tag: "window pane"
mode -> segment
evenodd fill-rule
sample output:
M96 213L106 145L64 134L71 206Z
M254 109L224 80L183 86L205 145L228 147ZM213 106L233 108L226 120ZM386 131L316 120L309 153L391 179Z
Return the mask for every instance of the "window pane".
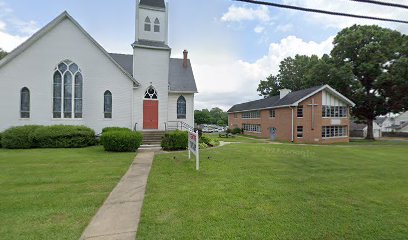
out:
M145 24L144 29L146 31L151 31L151 24Z
M112 95L110 91L106 91L104 94L104 117L107 118L112 118Z
M71 73L75 74L79 69L77 65L74 63L69 66L69 71L70 69Z
M155 25L154 28L154 32L160 32L160 26L159 25Z
M72 77L71 73L67 72L64 76L64 117L67 118L72 118Z
M68 68L66 64L65 63L61 63L58 65L58 69L59 69L61 73L64 73L67 69Z

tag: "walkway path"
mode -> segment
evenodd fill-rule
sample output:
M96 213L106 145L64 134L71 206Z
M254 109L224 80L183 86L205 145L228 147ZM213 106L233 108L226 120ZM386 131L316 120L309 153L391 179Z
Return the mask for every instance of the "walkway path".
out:
M80 239L83 240L87 239L98 240L134 240L136 237L136 233L140 218L148 176L150 171L154 156L154 151L147 151L145 152L139 152L127 173L123 177L119 183L111 193L108 198L99 210L83 233Z

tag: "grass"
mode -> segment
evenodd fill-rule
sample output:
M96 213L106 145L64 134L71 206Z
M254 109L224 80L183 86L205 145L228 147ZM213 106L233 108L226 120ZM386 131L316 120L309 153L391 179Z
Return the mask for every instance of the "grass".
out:
M89 222L108 195L129 167L134 157L133 153L105 153L101 147L92 147L81 149L45 149L23 150L0 150L0 239L78 239Z
M156 155L150 177L137 239L395 239L407 239L408 232L408 148L404 146L390 146L374 145L370 147L362 146L303 146L287 144L280 145L262 144L234 144L219 148L201 151L202 164L200 173L194 170L194 162L187 160L186 153Z
M220 138L218 134L205 134L205 136L221 141L228 142L233 142L250 143L258 143L261 141L266 141L262 139L258 139L251 136L248 136L236 135L233 137L226 138L224 137Z

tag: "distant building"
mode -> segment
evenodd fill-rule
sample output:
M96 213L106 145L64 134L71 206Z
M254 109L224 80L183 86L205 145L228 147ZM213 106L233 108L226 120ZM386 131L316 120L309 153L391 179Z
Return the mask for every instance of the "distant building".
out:
M366 138L366 136L367 138L368 128L367 124L352 122L351 121L350 128L350 137L355 137ZM378 125L376 121L373 121L373 134L374 138L381 138L382 136L382 131L380 126Z
M341 142L349 142L349 129L350 125L349 114L349 107L356 105L347 98L329 86L325 85L294 92L287 90L281 90L280 95L264 99L235 105L228 111L229 115L229 128L243 128L246 134L282 141L291 141L297 143L321 143L323 144Z
M376 122L378 123L381 128L382 132L393 132L400 133L398 132L404 133L408 133L408 111L407 111L395 117L381 117L377 118Z

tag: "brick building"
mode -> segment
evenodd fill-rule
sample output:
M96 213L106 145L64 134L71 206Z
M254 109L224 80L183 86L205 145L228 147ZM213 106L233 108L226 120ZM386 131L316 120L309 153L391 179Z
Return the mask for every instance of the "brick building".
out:
M355 104L344 96L329 86L325 85L294 92L287 90L281 90L280 95L268 98L235 105L228 111L229 115L229 128L243 128L246 134L281 141L289 141L297 143L317 143L326 144L338 142L349 142L349 132L350 120L349 108Z

